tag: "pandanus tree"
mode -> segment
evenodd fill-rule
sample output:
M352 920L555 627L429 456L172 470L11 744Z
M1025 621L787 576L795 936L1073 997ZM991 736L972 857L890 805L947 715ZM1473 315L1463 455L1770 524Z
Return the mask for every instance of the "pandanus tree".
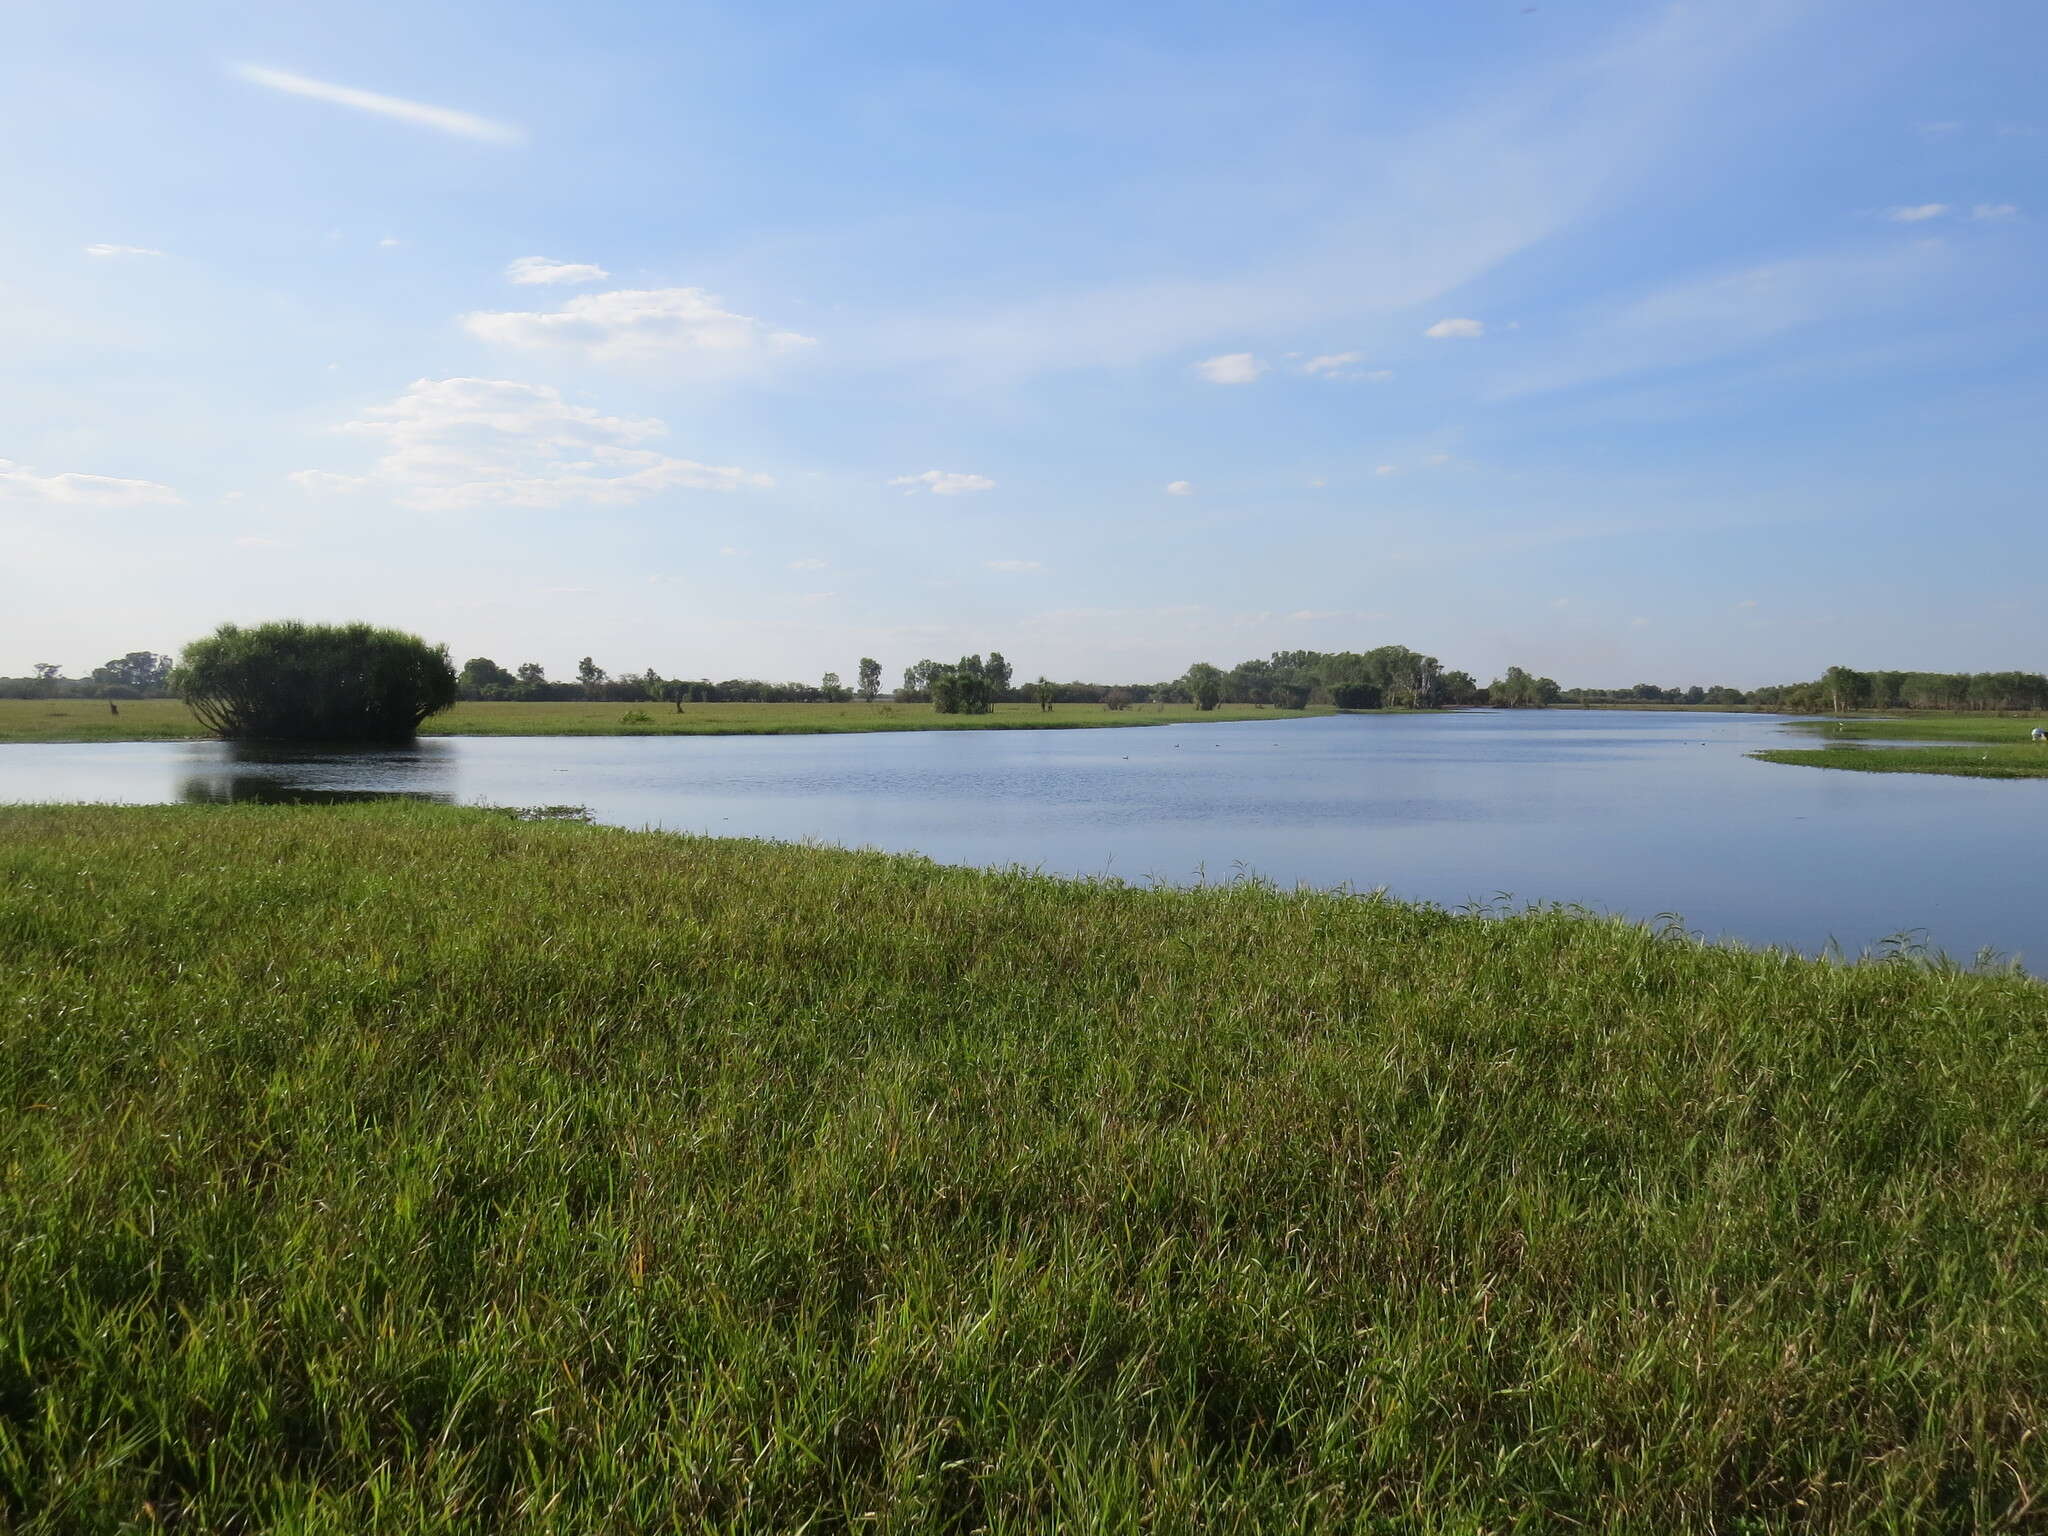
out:
M230 739L318 741L401 741L411 739L425 719L455 703L458 681L445 646L433 647L413 634L361 624L331 626L285 621L244 628L230 623L186 647L170 684L211 732Z

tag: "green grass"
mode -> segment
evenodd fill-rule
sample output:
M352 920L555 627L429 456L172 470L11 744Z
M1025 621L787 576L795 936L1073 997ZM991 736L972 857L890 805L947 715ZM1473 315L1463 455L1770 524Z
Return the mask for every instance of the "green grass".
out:
M711 735L808 734L914 730L1033 729L1156 725L1184 721L1270 720L1333 713L1324 707L1298 711L1229 705L1203 715L1191 705L1141 706L1113 712L1096 705L1057 705L1048 713L1031 704L1000 704L987 716L937 715L928 704L686 704L680 714L664 704L552 703L464 703L427 721L423 735ZM115 717L100 700L0 700L0 742L77 742L198 738L208 734L182 703L174 700L123 701Z
M2039 1529L2048 1477L2048 993L2026 977L1723 950L1556 910L1489 920L1381 900L1236 887L1152 890L942 868L915 859L517 821L485 812L392 806L0 809L0 1530L349 1532L1951 1532Z
M2037 727L2048 727L2048 717L1930 713L1792 722L1793 728L1813 734L1829 744L1823 747L1765 750L1750 755L1774 763L1869 772L1901 772L2011 779L2048 776L2048 744L2032 742L2030 732ZM1861 743L1928 742L1934 746L1891 747Z

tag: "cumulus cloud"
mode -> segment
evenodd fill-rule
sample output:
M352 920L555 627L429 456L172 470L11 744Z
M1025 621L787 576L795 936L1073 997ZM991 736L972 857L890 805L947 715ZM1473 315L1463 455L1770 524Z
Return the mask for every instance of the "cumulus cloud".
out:
M788 562L788 569L798 571L821 570L827 568L828 562L820 558L812 557L807 557Z
M1010 573L1029 573L1042 571L1044 567L1041 562L1034 560L1010 559L999 559L982 562L986 568L994 571Z
M607 270L592 264L559 263L543 257L531 256L516 259L508 264L504 274L511 283L523 285L571 285L605 280L611 275Z
M628 505L673 489L729 491L774 484L765 474L674 457L643 445L667 435L667 425L658 419L614 417L568 402L553 387L502 380L420 378L395 400L338 429L377 440L385 450L369 474L355 477L319 470L299 471L287 478L311 491L387 490L400 505L431 512L492 506L550 508L577 504Z
M2004 220L2014 218L2018 212L2016 205L2009 203L1977 203L1972 207L1972 218L1980 220Z
M558 310L542 312L474 312L461 317L469 333L487 342L530 350L568 350L596 361L643 361L673 359L746 364L814 346L814 339L726 309L719 298L701 289L687 287L647 290L621 290L571 297Z
M1448 317L1438 321L1426 328L1423 334L1429 339L1470 339L1484 336L1484 323L1476 319L1463 317Z
M128 257L163 257L166 253L157 249L119 244L95 243L84 247L85 254L97 258Z
M520 129L456 109L446 108L325 82L289 72L248 64L233 66L233 73L250 82L277 91L339 105L482 142L514 144L524 139Z
M889 481L889 485L907 487L912 495L924 489L935 495L951 495L986 491L994 488L996 483L983 475L931 469L918 474L895 477Z
M1167 494L1178 496L1192 495L1195 489L1192 483L1186 480L1175 480L1167 484L1164 489Z
M1926 204L1894 207L1887 212L1886 217L1895 222L1908 223L1922 222L1943 216L1949 211L1949 205L1941 203L1924 203Z
M118 508L178 504L183 500L173 488L156 482L71 472L43 475L13 461L0 459L0 499L38 501L68 506Z
M1362 359L1363 354L1355 351L1315 356L1302 364L1302 372L1309 374L1340 374Z
M1209 382L1220 384L1246 384L1256 381L1270 366L1248 352L1219 355L1199 362L1195 369Z

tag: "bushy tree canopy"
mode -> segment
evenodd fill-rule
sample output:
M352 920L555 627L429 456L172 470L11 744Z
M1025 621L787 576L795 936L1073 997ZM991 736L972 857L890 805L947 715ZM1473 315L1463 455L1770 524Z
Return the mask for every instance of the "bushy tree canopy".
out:
M193 711L218 736L240 739L327 741L386 741L411 739L424 719L456 702L458 680L445 647L431 647L415 635L365 624L331 626L285 621L244 628L230 623L187 647L170 683Z

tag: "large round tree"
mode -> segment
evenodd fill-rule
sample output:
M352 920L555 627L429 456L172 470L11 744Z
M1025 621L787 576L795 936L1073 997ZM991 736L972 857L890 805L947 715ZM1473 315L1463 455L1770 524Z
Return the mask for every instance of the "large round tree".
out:
M333 626L284 621L245 628L230 623L186 647L170 683L202 722L219 736L237 739L320 741L398 741L411 739L424 719L456 702L457 679L445 646L432 647L414 634L362 624Z

